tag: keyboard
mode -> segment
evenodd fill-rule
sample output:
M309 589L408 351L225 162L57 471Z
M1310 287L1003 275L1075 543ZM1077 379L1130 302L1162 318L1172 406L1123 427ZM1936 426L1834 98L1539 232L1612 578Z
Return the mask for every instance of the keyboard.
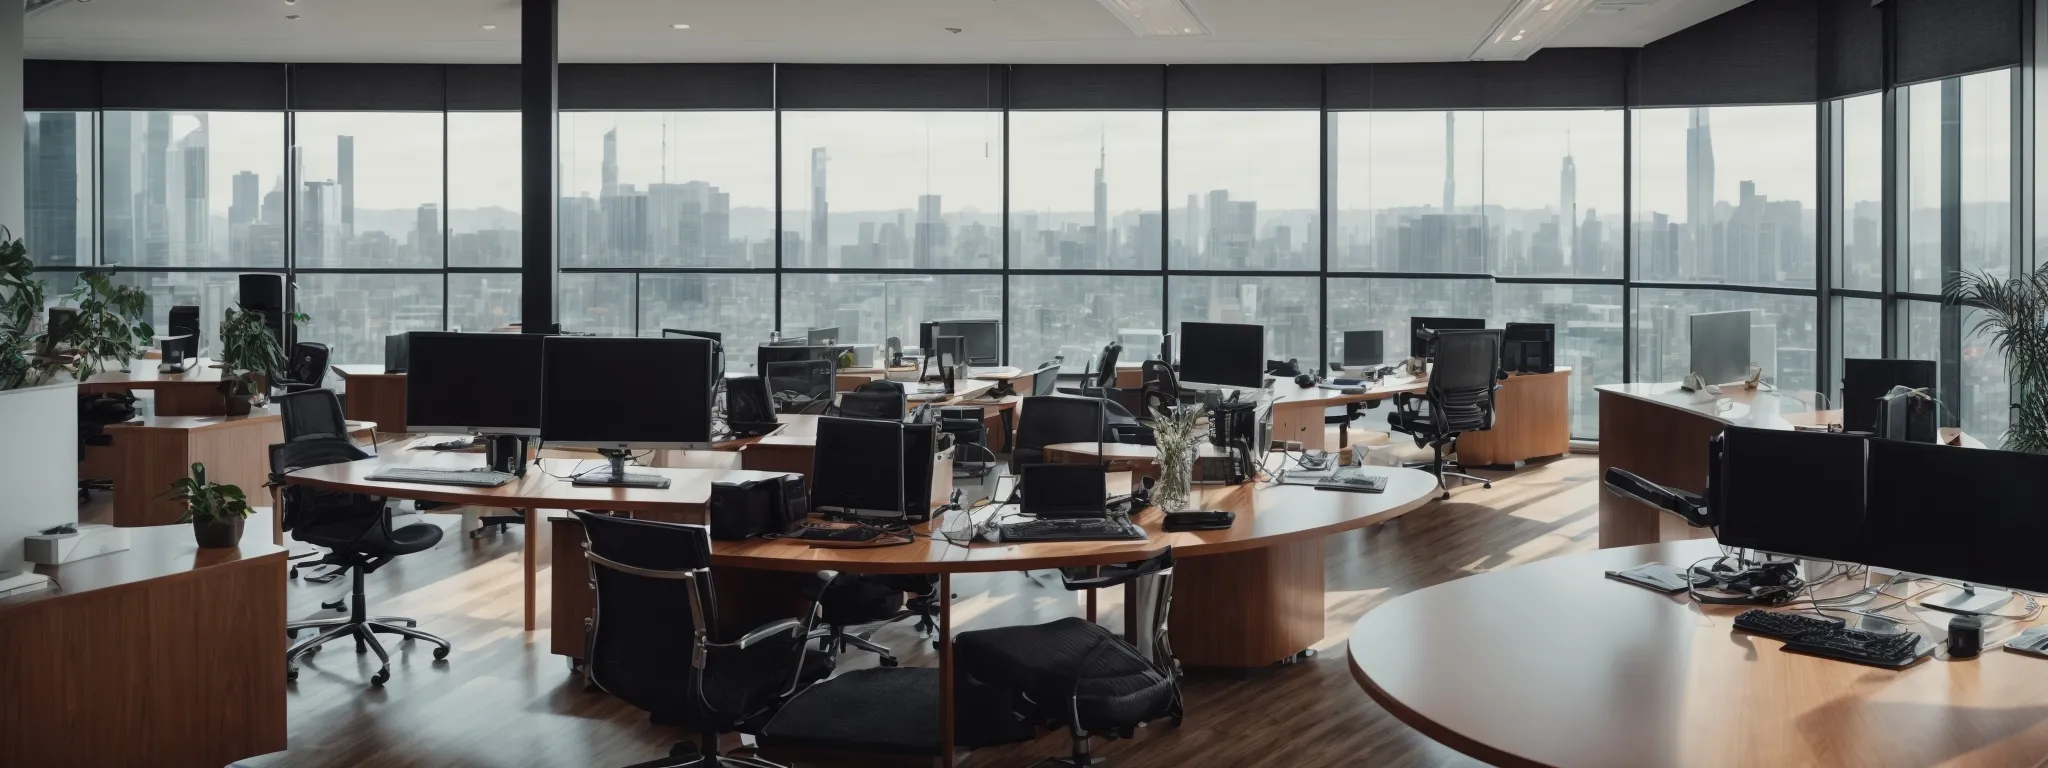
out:
M872 541L882 535L882 531L872 527L862 526L829 527L821 526L805 526L784 538L803 541L849 543L860 543Z
M1734 627L1748 632L1781 639L1786 639L1808 632L1832 631L1844 627L1842 620L1814 615L1754 609L1738 615L1734 621Z
M1316 485L1319 490L1341 491L1365 493L1383 493L1387 485L1387 477L1380 475L1367 475L1354 468L1347 468L1335 470L1331 476Z
M1921 636L1913 632L1883 634L1844 628L1801 633L1785 641L1784 650L1884 668L1902 668L1918 660Z
M369 475L366 479L374 481L446 485L487 488L501 486L514 480L515 476L509 473L487 470L424 469L412 468L386 468Z
M1125 519L1097 518L1036 520L998 525L1000 541L1007 543L1108 540L1142 540L1148 538L1142 529Z

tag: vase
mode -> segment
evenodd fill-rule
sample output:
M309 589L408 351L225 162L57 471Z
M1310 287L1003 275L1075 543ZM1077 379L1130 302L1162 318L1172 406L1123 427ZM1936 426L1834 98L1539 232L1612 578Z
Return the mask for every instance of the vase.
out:
M252 410L252 398L247 395L225 395L225 416L249 416Z
M244 518L236 517L230 520L201 522L195 519L192 523L196 544L201 548L232 548L238 546L243 533Z
M1178 513L1188 508L1192 500L1193 470L1199 447L1190 445L1185 451L1160 452L1160 477L1153 501L1160 511L1166 514Z

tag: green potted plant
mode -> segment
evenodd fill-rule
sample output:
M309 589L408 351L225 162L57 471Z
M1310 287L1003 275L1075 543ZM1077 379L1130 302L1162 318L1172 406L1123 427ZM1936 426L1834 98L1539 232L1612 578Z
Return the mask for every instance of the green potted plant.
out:
M1944 298L1948 303L1981 310L1981 317L1969 333L1988 333L1993 347L2006 358L2015 400L2002 446L2007 450L2040 454L2048 453L2048 264L2030 274L2003 280L1985 273L1961 273L1947 287Z
M74 311L63 327L46 329L42 353L45 364L45 381L58 370L68 371L82 382L103 369L107 360L113 360L125 371L143 348L154 340L154 328L142 319L148 304L147 294L137 287L117 284L105 273L86 272L81 274L74 290L64 297L63 304Z
M283 367L283 355L279 342L271 332L261 312L229 308L220 329L220 345L217 363L223 368L221 391L227 402L227 415L247 415L250 411L253 398L266 390L267 382L278 380Z
M36 373L32 357L37 338L35 327L37 319L44 311L46 284L34 276L34 265L22 240L13 237L5 227L0 227L0 391L18 388L30 384Z
M190 469L190 476L174 481L166 498L185 504L187 512L179 521L192 523L196 543L202 548L228 548L238 546L242 536L245 520L253 511L248 504L244 492L237 486L207 482L204 464L194 462Z

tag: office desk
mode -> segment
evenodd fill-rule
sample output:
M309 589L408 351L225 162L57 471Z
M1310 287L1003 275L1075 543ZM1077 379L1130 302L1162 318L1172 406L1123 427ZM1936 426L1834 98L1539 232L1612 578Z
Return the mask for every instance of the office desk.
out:
M1470 466L1509 465L1532 458L1562 455L1570 450L1570 367L1560 366L1549 374L1510 374L1495 394L1496 414L1493 429L1462 434L1457 443L1458 459ZM1428 382L1402 373L1388 377L1355 396L1318 386L1302 387L1290 379L1277 379L1273 386L1274 440L1299 440L1307 450L1328 450L1324 409L1391 398L1398 394L1423 394Z
M343 380L346 392L345 411L349 418L377 422L388 432L404 432L408 429L406 419L406 393L407 379L405 373L385 373L383 365L335 365L331 368Z
M1410 726L1474 758L1499 766L1828 766L2035 765L2048 753L2048 662L1991 648L1974 660L1925 659L1898 672L1785 652L1780 641L1732 631L1732 620L1745 606L1700 606L1607 579L1602 573L1651 561L1682 565L1720 552L1712 541L1686 541L1597 551L1466 577L1393 598L1363 615L1348 638L1352 675L1373 699ZM1945 631L1916 623L1908 627L1939 641ZM2002 643L2010 629L1989 635Z
M541 467L529 467L526 475L502 486L487 488L374 481L367 478L385 466L461 469L480 467L485 463L482 454L392 450L370 459L305 469L285 475L284 482L348 492L469 506L526 510L528 521L524 552L525 629L531 631L537 628L536 580L539 536L547 510L594 509L641 514L656 519L697 523L702 522L712 483L768 479L782 474L731 470L637 468L635 472L658 473L672 478L668 489L578 487L565 477L600 465L597 460L541 459Z
M132 528L129 550L57 566L38 566L38 571L56 578L56 586L0 601L0 675L7 691L0 698L0 766L220 765L286 748L285 621L286 551L270 542L270 510L260 509L247 520L239 549L198 550L189 524Z
M157 372L157 363L144 360L131 361L129 372L114 370L100 371L78 386L80 394L90 394L150 389L155 394L154 413L166 416L217 416L226 414L225 399L219 389L223 369L214 367L214 361L202 358L194 361L185 373L163 374Z
M1046 445L1043 451L1049 463L1085 463L1100 459L1114 470L1129 471L1141 476L1159 477L1158 450L1152 445L1117 443L1076 442ZM1230 455L1227 450L1203 440L1197 447L1198 459L1224 458Z
M185 512L177 502L162 498L175 480L189 476L192 463L205 464L209 482L237 485L253 500L262 497L269 470L268 447L283 440L282 423L276 410L259 407L246 416L169 416L152 414L135 422L106 426L105 433L113 442L107 446L87 446L80 470L83 477L111 477L114 486L112 524L121 527L156 526L176 523Z
M1707 475L1708 441L1730 425L1789 431L1799 425L1840 424L1840 411L1814 411L1809 404L1810 393L1749 390L1737 385L1725 386L1720 396L1684 391L1675 383L1635 383L1598 386L1601 448L1598 458L1602 475L1610 468L1621 468L1655 482L1703 494ZM1603 490L1600 495L1599 545L1605 548L1711 536L1710 531L1688 527L1683 521L1640 502ZM1942 442L1982 448L1982 442L1955 429L1941 429Z
M1176 558L1172 643L1176 658L1188 666L1258 668L1293 656L1324 638L1324 536L1386 521L1424 506L1435 494L1435 478L1416 469L1384 468L1391 481L1385 494L1323 492L1300 486L1198 488L1202 507L1236 512L1236 526L1226 530L1170 533L1162 530L1163 515L1154 507L1135 518L1148 534L1147 541L1124 541L957 545L925 536L908 545L868 549L815 548L793 540L713 541L712 564L722 594L731 582L777 583L790 592L819 569L874 574L939 574L941 761L953 762L951 576L962 573L999 572L1134 562L1173 548ZM573 574L574 585L589 589L580 547L555 546L557 574ZM558 541L573 541L582 535L580 522L556 520ZM927 534L948 523L945 518L916 527Z

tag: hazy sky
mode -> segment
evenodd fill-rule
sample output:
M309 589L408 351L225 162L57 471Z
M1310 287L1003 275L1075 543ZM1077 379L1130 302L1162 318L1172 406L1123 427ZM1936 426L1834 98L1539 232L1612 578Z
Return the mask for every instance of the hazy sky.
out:
M1107 205L1112 214L1135 210L1155 213L1160 209L1163 117L1158 112L1055 112L1011 112L1011 206L1016 212L1092 212L1094 175L1106 146Z
M1000 112L788 112L783 114L783 191L786 210L808 210L810 203L810 166L813 147L826 147L829 153L827 183L829 200L834 211L914 209L921 194L939 194L946 212L974 208L990 214L1002 211L1002 125Z

